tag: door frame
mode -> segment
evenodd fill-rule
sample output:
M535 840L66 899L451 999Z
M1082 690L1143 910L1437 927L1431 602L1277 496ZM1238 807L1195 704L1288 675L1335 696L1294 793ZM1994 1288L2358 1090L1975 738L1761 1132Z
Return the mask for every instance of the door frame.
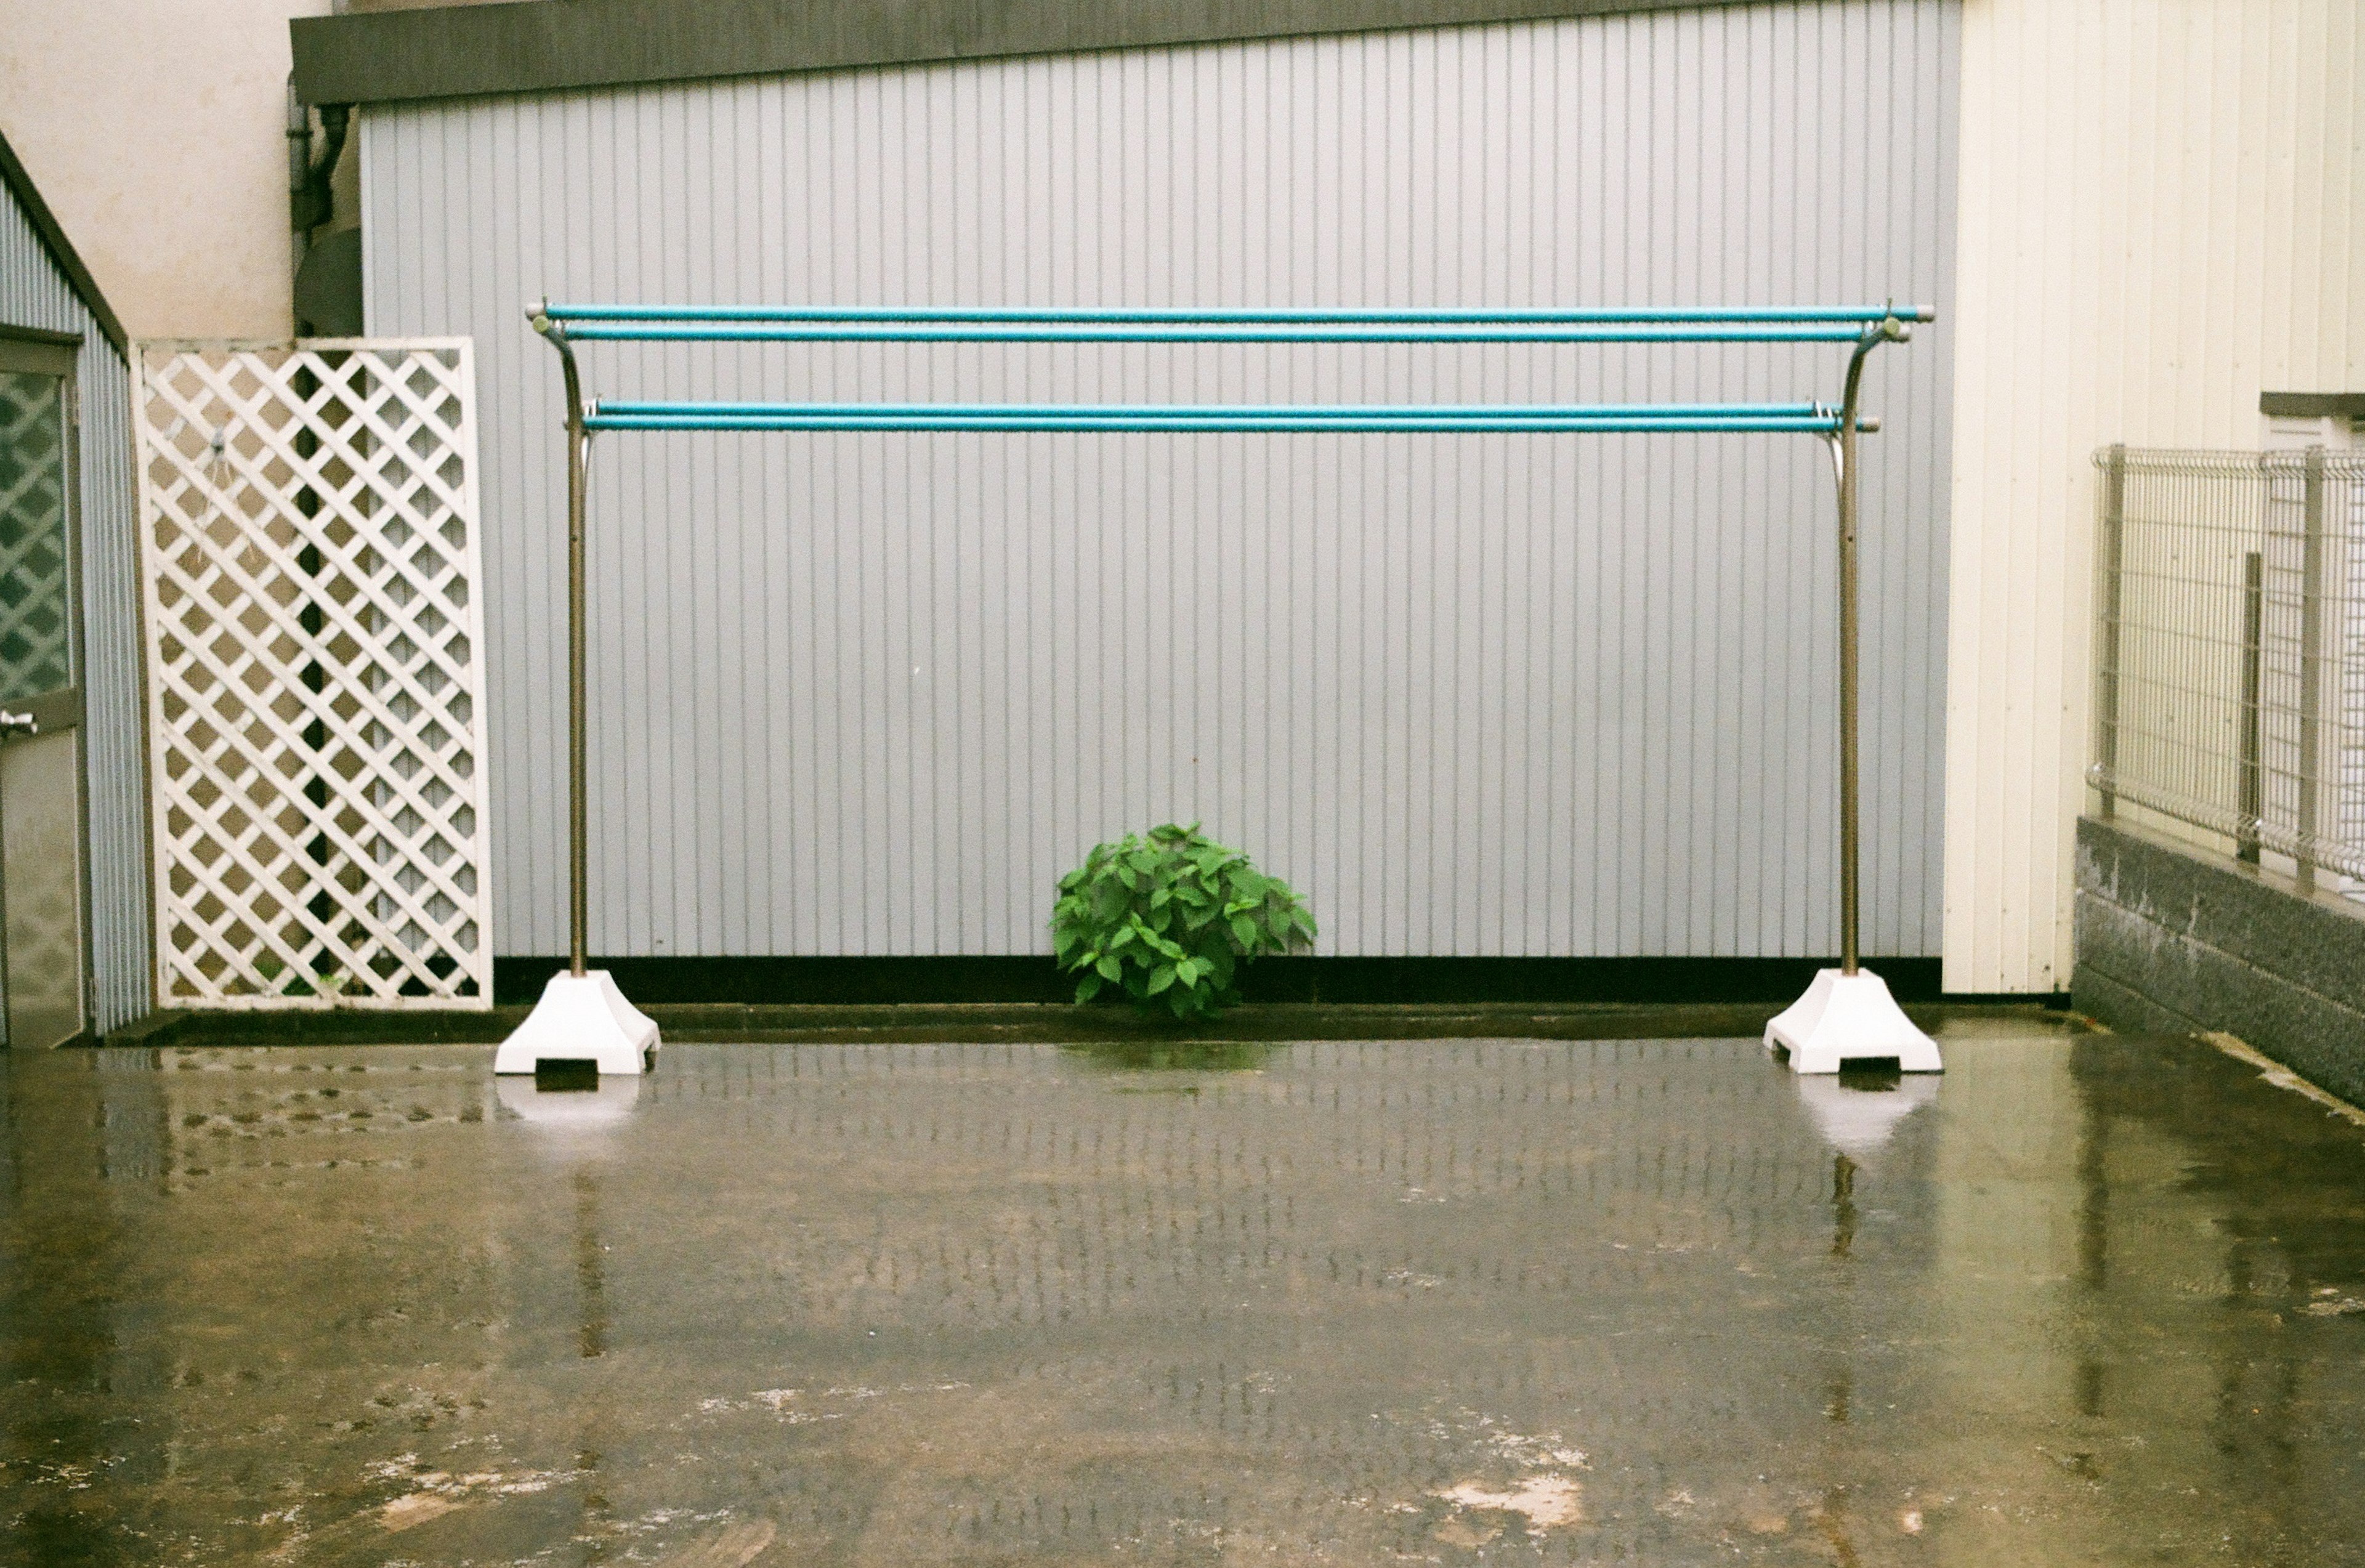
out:
M0 323L0 370L59 376L62 400L62 501L67 583L66 608L73 684L56 696L28 705L45 727L64 722L74 730L80 964L78 978L82 1029L61 1047L95 1044L96 995L92 924L95 890L91 852L90 795L82 494L82 400L77 369L83 334ZM0 929L0 963L5 963L5 929ZM0 988L5 988L5 971L0 969Z

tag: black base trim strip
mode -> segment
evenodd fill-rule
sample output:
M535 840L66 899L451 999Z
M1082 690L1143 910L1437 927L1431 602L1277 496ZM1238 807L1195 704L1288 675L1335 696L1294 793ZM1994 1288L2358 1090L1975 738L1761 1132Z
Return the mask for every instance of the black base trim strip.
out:
M1350 1004L1577 1003L1589 1004L1788 1002L1835 959L1729 958L1269 958L1242 969L1241 987L1245 1002ZM1063 1002L1073 990L1048 956L1011 955L942 957L693 957L594 958L591 967L610 969L626 996L640 1004L824 1004ZM566 960L555 958L506 958L495 962L495 1001L502 1004L530 1004ZM1901 1002L1940 1000L1940 961L1933 958L1866 958Z

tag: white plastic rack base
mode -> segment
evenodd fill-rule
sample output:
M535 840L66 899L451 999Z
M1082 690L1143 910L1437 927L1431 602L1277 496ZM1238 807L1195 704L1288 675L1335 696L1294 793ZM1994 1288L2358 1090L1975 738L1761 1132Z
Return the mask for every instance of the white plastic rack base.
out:
M494 1068L496 1074L532 1074L544 1063L593 1063L601 1075L638 1075L652 1069L659 1037L658 1026L626 1000L607 970L590 970L578 977L564 971L552 977L531 1015L499 1046Z
M1944 1070L1937 1045L1908 1019L1880 978L1866 969L1849 975L1837 968L1821 970L1802 998L1770 1022L1764 1036L1766 1048L1783 1047L1793 1070L1799 1073L1836 1073L1851 1060L1893 1059L1902 1072L1939 1072Z

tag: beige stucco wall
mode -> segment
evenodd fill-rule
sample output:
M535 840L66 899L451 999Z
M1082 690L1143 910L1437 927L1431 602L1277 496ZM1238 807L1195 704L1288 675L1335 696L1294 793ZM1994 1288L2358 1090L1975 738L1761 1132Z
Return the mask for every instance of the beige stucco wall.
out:
M1963 60L1957 338L1950 599L1944 983L1956 991L2049 991L2068 985L2072 839L2088 748L2093 448L2117 440L2143 445L2257 447L2260 390L2365 390L2365 6L2351 0L1966 0Z
M331 0L0 0L0 126L109 301L134 336L285 336L291 329L286 108L290 17L328 12Z

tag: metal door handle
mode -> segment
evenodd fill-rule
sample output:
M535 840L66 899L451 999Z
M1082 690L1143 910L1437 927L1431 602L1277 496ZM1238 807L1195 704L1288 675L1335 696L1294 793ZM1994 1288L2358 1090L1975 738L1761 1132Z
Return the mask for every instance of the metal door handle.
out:
M34 735L39 734L39 725L34 715L28 712L15 712L0 708L0 736L13 734Z

